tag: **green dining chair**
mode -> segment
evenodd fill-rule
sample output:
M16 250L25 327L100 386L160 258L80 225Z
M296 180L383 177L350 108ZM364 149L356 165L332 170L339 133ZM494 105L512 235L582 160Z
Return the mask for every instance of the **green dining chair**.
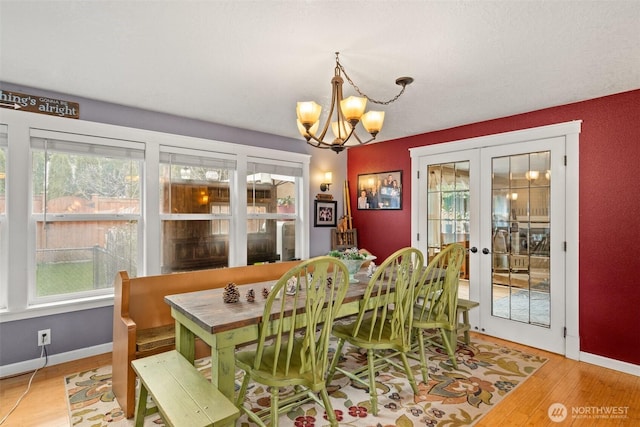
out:
M415 334L413 350L419 353L420 364L424 382L428 381L427 363L425 352L425 341L443 347L446 351L455 369L457 369L457 364L455 352L457 344L457 308L458 286L461 267L465 257L465 247L459 244L450 244L429 262L417 284L416 295L416 302L412 326ZM439 335L441 339L441 344L433 339Z
M396 251L378 266L367 285L360 311L353 321L334 325L333 334L339 339L328 377L328 384L332 379L335 372L339 371L354 381L369 387L371 411L376 416L378 411L377 390L374 372L381 367L390 364L404 371L415 395L418 391L406 354L411 349L411 327L413 306L415 301L414 290L423 266L423 255L418 249L408 247ZM356 372L350 372L337 366L345 343L367 350L367 366ZM398 363L396 357L399 357L402 363Z
M326 388L326 375L329 364L328 357L329 343L333 321L340 308L349 284L349 274L345 265L338 258L323 256L305 261L290 270L279 279L270 292L266 300L263 317L259 326L259 337L255 349L236 352L236 366L246 372L235 403L253 422L265 427L265 420L269 418L271 427L277 427L280 414L285 413L305 402L312 400L324 406L328 419L332 426L338 425ZM271 391L270 407L256 413L244 404L247 387L251 380L270 387ZM294 387L294 393L285 399L279 400L279 392L281 387Z

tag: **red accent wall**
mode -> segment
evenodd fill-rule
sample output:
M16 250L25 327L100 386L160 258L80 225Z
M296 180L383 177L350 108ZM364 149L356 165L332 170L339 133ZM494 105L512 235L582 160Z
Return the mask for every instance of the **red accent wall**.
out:
M356 184L358 174L402 169L403 202L401 211L352 211L354 227L358 229L359 246L366 249L383 259L397 249L411 244L410 230L411 224L411 170L409 148L577 120L582 120L579 148L579 170L580 266L579 289L580 351L635 364L640 365L640 243L640 89L614 95L414 136L355 148L348 149L348 181ZM351 206L358 206L355 191L351 191Z

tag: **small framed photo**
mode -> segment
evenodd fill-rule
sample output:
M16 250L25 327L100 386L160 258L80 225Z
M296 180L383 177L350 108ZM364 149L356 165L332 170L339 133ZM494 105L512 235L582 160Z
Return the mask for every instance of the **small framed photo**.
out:
M385 172L362 174L358 175L358 196L357 203L358 209L368 210L373 209L386 209L393 210L402 208L402 171Z
M337 223L337 201L328 201L314 200L314 227L336 227Z

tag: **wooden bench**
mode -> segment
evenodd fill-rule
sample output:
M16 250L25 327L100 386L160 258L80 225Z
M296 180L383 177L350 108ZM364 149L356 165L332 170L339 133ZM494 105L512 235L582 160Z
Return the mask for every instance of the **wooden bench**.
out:
M457 330L457 334L464 333L464 344L470 344L470 338L469 331L471 327L470 324L468 312L471 309L479 306L478 302L465 299L458 298L457 307L457 315L459 320L461 314L462 316L462 322L458 322Z
M239 417L239 409L205 378L194 366L175 350L132 361L132 366L141 381L140 393L135 414L135 427L143 427L145 416L154 413L159 412L167 425L196 427L221 426L232 425L233 421ZM148 394L152 397L155 406L148 408L147 403Z
M114 281L113 348L112 365L112 384L114 395L127 418L133 417L135 402L135 373L131 365L132 360L175 349L175 324L168 305L163 301L166 295L223 287L230 282L244 284L277 279L301 261L287 261L287 262L195 271L134 278L130 278L125 270L117 274ZM200 358L211 354L210 348L198 340L196 344L196 357ZM260 295L261 289L255 289L256 294Z

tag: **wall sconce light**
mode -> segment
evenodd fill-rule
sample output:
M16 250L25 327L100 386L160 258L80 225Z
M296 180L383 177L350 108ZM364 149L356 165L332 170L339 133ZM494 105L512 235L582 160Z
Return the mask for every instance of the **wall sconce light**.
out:
M320 184L320 190L323 192L328 191L330 188L331 183L332 185L332 172L325 172L324 177L324 182Z

